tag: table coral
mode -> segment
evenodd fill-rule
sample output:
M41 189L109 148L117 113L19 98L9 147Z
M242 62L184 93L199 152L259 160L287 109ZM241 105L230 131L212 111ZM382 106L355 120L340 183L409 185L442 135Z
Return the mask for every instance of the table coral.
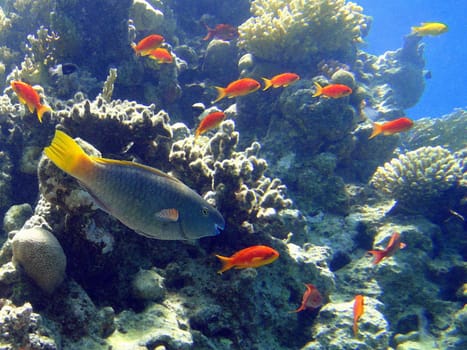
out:
M340 0L256 0L251 3L252 17L242 24L239 28L240 37L238 43L240 47L260 58L276 62L306 62L313 60L317 62L324 58L329 57L340 58L343 62L354 56L356 44L362 42L370 23L370 18L362 14L362 8L354 3Z

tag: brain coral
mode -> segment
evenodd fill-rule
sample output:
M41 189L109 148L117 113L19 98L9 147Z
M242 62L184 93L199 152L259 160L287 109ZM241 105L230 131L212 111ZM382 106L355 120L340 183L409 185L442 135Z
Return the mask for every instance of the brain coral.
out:
M362 8L354 3L343 0L254 0L251 5L251 11L254 15L239 27L240 38L238 43L240 47L245 49L260 58L276 62L306 62L310 60L317 62L324 58L333 57L345 61L354 56L356 43L362 42L362 38L366 35L370 22L370 18L362 14Z
M463 175L463 171L460 160L453 155L450 151L442 147L438 146L436 147L422 147L393 159L377 169L371 180L371 184L377 189L393 197L402 207L415 212L422 212L432 210L442 207L442 200L448 190L456 188L461 182Z
M29 277L33 279L42 290L50 294L61 284L65 276L66 261L66 257L60 244L53 234L43 228L35 227L33 228L20 230L15 236L12 242L14 260L20 263Z

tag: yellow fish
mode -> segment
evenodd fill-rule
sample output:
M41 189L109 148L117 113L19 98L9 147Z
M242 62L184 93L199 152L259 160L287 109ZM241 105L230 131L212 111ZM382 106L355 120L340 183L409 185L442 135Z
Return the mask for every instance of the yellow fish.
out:
M442 34L448 31L448 26L445 24L437 22L423 22L420 26L416 27L415 26L411 28L412 32L410 33L413 35L424 36L431 35L433 36Z
M147 237L166 240L178 240L195 239L206 236L213 236L219 234L219 230L224 228L225 223L221 214L194 191L177 179L154 168L132 162L101 158L87 155L79 145L69 135L57 129L54 138L50 146L44 149L45 154L57 167L79 180L80 184L92 195L99 207L119 220L128 227Z

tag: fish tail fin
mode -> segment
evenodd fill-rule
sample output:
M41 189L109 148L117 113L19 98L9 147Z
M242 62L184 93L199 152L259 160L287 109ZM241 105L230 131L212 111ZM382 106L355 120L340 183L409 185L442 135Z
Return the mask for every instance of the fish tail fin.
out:
M45 105L40 105L37 110L37 116L40 122L42 123L42 118L44 113L48 112L52 112L52 110L49 106Z
M375 265L379 263L386 255L385 256L385 251L379 250L371 250L367 252L371 254L374 256L373 265Z
M411 27L411 31L410 35L418 35L419 33L419 27L413 26Z
M305 309L304 305L301 305L298 309L290 311L288 312L291 313L297 313L303 311Z
M199 127L198 127L195 132L195 139L197 139L202 133L202 129Z
M358 325L357 321L354 321L353 326L353 331L354 337L357 337L358 333Z
M373 129L372 133L369 138L370 139L371 139L380 134L384 131L383 130L382 124L377 123L373 123Z
M223 265L221 269L222 270L217 271L218 274L222 274L224 272L230 269L234 266L232 262L232 258L219 255L214 255L221 261Z
M321 95L322 95L322 89L323 89L321 85L319 83L315 82L314 81L315 88L316 86L316 90L315 93L311 96L313 97L317 97Z
M56 130L54 137L50 146L46 147L44 151L47 157L58 167L65 172L79 179L84 179L89 172L94 167L94 163L91 157L87 155L74 139L62 131Z
M272 81L269 79L263 77L262 80L263 80L265 85L263 89L263 91L265 91L269 89L272 85Z
M217 98L213 101L212 102L212 103L216 103L217 102L225 97L226 97L226 93L225 88L220 87L216 86L215 85L216 91L217 89L218 94Z

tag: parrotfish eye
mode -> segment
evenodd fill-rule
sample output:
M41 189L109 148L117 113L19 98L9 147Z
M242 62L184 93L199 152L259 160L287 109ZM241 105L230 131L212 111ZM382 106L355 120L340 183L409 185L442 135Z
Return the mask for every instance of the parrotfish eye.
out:
M208 214L209 212L207 207L203 207L202 210L202 215L204 216L208 216Z

